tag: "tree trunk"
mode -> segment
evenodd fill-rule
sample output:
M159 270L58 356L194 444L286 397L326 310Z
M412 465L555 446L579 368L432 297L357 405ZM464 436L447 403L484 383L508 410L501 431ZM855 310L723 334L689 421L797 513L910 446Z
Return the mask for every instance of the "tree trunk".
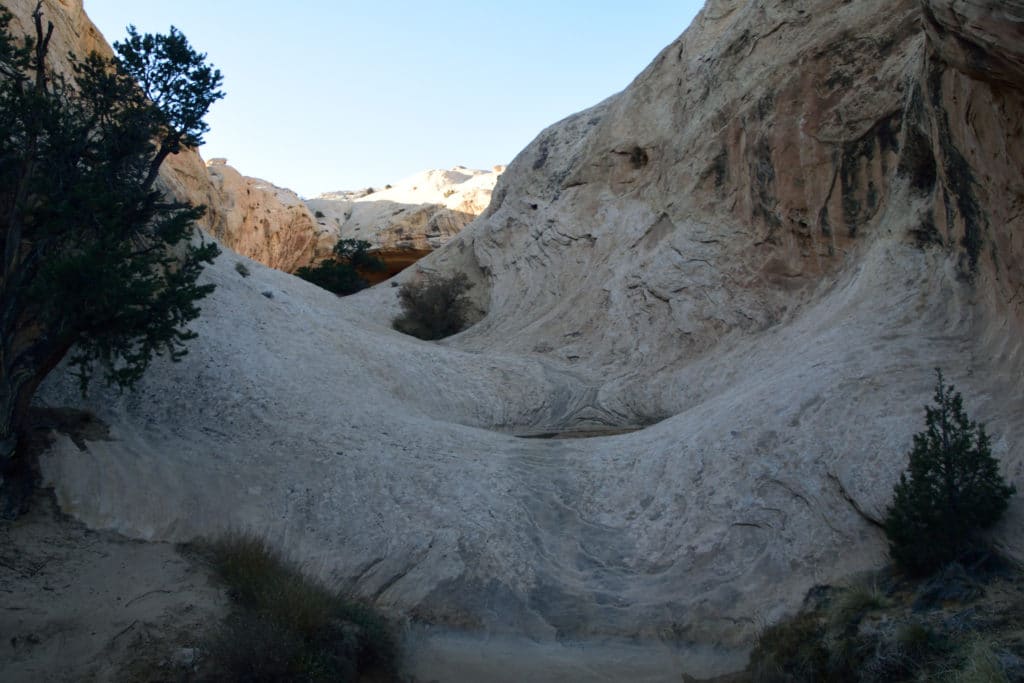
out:
M1 368L3 375L0 379L0 517L13 520L25 512L36 482L36 468L25 449L25 437L28 426L28 416L32 400L41 382L56 366L71 348L73 342L69 334L54 343L36 345L36 353L30 353L23 357L21 366ZM10 347L10 340L4 339L2 350L5 358L9 358L13 351Z
M18 392L11 385L11 376L4 375L0 389L0 517L7 519L14 519L24 512L33 487L32 469L19 448L27 411L20 410Z

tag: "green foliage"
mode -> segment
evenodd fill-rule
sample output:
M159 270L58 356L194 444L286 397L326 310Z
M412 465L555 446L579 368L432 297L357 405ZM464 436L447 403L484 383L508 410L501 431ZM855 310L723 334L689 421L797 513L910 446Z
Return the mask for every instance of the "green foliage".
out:
M299 277L340 296L352 294L366 288L368 284L361 274L367 272L378 272L384 270L386 264L368 251L371 245L368 241L352 239L340 239L333 249L334 257L322 260L316 267L301 267L294 273Z
M399 331L424 340L434 340L444 338L460 331L465 327L468 313L471 304L466 294L472 286L463 272L448 278L437 276L428 278L424 283L405 282L399 290L398 294L403 313L393 321L393 328Z
M10 14L0 7L0 253L0 421L0 441L7 442L20 425L37 385L68 352L84 387L97 366L107 381L127 388L138 380L155 355L165 354L175 361L186 353L185 343L196 335L185 326L201 312L195 303L212 292L213 285L197 283L201 270L220 253L215 244L202 242L192 227L205 208L169 200L155 187L160 167L169 155L199 144L208 128L203 120L211 104L222 97L220 77L174 28L167 36L140 35L131 27L127 41L115 45L118 59L106 59L94 53L80 60L71 57L72 79L53 73L47 62L53 25L44 26L40 3L34 14L35 35L17 39L9 34Z
M926 429L914 436L908 469L895 487L894 501L888 510L884 525L893 559L911 574L926 574L960 558L966 553L979 545L978 532L992 526L1002 516L1015 489L1007 484L999 471L998 461L991 455L990 440L983 425L970 420L964 411L962 397L951 385L944 385L941 371L937 370L937 380L933 406L926 407Z
M745 675L737 678L764 683L810 681L885 683L893 681L954 681L958 682L1024 680L1024 642L1020 639L1024 584L1019 566L1001 563L984 570L979 565L977 577L987 588L965 596L922 605L918 597L937 577L914 577L901 573L882 572L870 583L862 581L840 589L818 586L810 591L802 612L763 631L753 649Z
M333 681L358 680L360 676L373 672L381 681L395 678L398 654L396 640L388 622L373 609L338 593L307 577L260 538L252 535L232 534L208 544L205 550L215 570L227 585L236 608L215 636L210 649L217 680L238 681Z
M834 628L844 628L849 625L858 623L867 612L886 606L887 600L876 584L865 581L860 581L852 584L834 599L830 605L828 611L829 625Z
M1009 679L1004 670L995 651L997 644L990 639L982 636L977 636L966 643L961 656L962 660L958 669L948 673L944 680L950 683L1008 683Z
M822 619L812 613L805 613L765 629L760 636L750 657L750 669L753 681L760 683L779 683L788 682L811 683L828 679L829 651L824 642L825 626Z

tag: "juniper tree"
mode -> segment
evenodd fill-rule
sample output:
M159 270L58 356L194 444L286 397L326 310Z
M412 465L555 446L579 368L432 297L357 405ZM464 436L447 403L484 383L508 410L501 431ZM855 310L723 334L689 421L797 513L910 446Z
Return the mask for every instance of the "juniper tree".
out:
M1006 483L999 471L998 461L991 455L990 440L984 425L970 420L964 411L962 398L952 385L945 385L941 371L936 368L937 378L933 406L926 406L926 430L914 435L908 466L895 487L893 504L888 509L884 524L893 559L911 573L924 574L960 558L977 544L979 531L990 527L1002 516L1015 489Z
M349 295L366 288L368 284L362 273L379 272L385 269L385 264L380 258L369 252L371 245L369 241L347 238L338 240L333 249L333 256L323 260L315 267L310 266L302 267L295 271L295 275L331 292L341 296Z
M115 44L117 58L106 58L94 53L80 60L71 55L71 71L67 77L55 71L47 60L54 25L44 25L40 1L33 14L34 36L16 37L10 34L11 13L0 6L0 293L0 473L12 463L31 399L43 378L67 355L84 388L95 368L110 382L126 388L136 382L157 353L178 360L185 352L184 342L195 336L186 325L200 313L196 302L210 293L213 285L197 283L201 269L219 253L215 244L203 242L193 229L205 208L167 199L156 186L160 167L169 156L201 144L208 127L203 119L212 103L222 97L220 72L208 65L176 28L166 35L141 35L131 26L126 41Z

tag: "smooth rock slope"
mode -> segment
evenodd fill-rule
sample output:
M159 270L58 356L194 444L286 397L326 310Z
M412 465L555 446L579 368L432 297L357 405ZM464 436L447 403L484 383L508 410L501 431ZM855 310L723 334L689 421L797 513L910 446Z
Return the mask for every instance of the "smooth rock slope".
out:
M1024 489L1022 334L1024 278L1024 84L1016 67L1024 10L1020 2L711 0L692 26L623 92L542 132L502 174L486 215L418 265L419 270L469 273L484 319L440 345L419 342L389 330L395 290L385 285L342 301L288 275L251 264L250 278L236 273L228 252L207 273L219 288L205 303L191 352L181 364L157 363L136 393L121 396L96 386L86 405L111 425L111 439L80 450L64 439L46 456L42 468L65 510L91 525L149 539L184 539L238 525L260 530L355 590L430 624L587 650L629 642L661 648L666 680L739 668L757 630L798 606L807 588L883 562L886 548L878 524L930 395L935 365L964 393L971 413L987 422L1008 477ZM1017 498L995 536L1009 555L1024 558L1024 504ZM603 438L544 440L513 435L599 427L644 429ZM50 405L76 402L73 380L56 375L41 396ZM621 679L630 671L626 659L601 665L603 675Z

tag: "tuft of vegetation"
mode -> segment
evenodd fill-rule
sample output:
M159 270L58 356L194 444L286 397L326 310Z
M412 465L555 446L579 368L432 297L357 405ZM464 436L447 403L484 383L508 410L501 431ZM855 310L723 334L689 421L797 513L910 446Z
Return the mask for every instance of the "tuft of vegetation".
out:
M631 164L633 168L638 170L646 166L649 161L649 156L645 149L639 146L634 146L629 155Z
M877 574L874 583L855 583L843 588L817 586L809 593L806 608L794 616L762 631L741 679L762 683L794 683L808 681L854 681L868 683L888 683L893 681L998 682L1024 679L1024 611L1024 575L1020 568L1004 561L991 561L988 567L977 566L949 573L940 581L949 584L942 601L920 601L921 592L933 592L940 577L917 578L887 569ZM981 590L967 592L960 590L959 583L964 576Z
M875 582L859 581L853 583L840 594L830 605L828 611L828 618L830 626L841 628L851 624L856 624L867 612L886 606L887 600Z
M400 287L398 294L403 313L393 321L394 329L409 335L426 340L437 340L454 334L462 330L466 325L471 304L466 294L472 286L464 272L451 277L431 276L421 283L407 282Z
M941 371L936 369L937 379L933 406L926 406L926 430L914 435L907 472L902 473L894 491L894 501L887 511L884 526L893 559L910 574L925 575L963 558L969 553L983 547L978 533L992 526L1001 518L1016 488L1006 483L999 470L999 463L991 454L990 441L984 426L969 419L964 411L962 397L952 386L944 383Z
M204 666L214 680L255 682L290 681L354 681L369 676L382 681L397 679L398 648L392 625L372 608L312 580L259 537L249 534L230 534L202 546L201 550L228 588L234 609L213 637L208 649L210 659Z
M947 680L951 683L1009 683L1009 678L1000 661L996 652L997 644L992 639L981 636L976 636L968 641L962 649L960 666L947 676Z
M235 271L239 274L244 278L250 276L250 271L246 265L240 261L235 263Z
M349 295L366 288L368 283L361 273L383 271L386 267L383 261L369 252L371 244L365 240L349 239L340 239L334 248L333 256L320 262L316 267L301 267L294 273L299 277L340 296Z
M823 641L825 630L824 620L814 613L804 613L794 618L766 628L759 637L751 656L750 670L754 681L761 683L812 683L816 681L827 680L829 652Z
M325 218L325 214L320 210L316 210L314 216L315 214L315 218L320 219Z

